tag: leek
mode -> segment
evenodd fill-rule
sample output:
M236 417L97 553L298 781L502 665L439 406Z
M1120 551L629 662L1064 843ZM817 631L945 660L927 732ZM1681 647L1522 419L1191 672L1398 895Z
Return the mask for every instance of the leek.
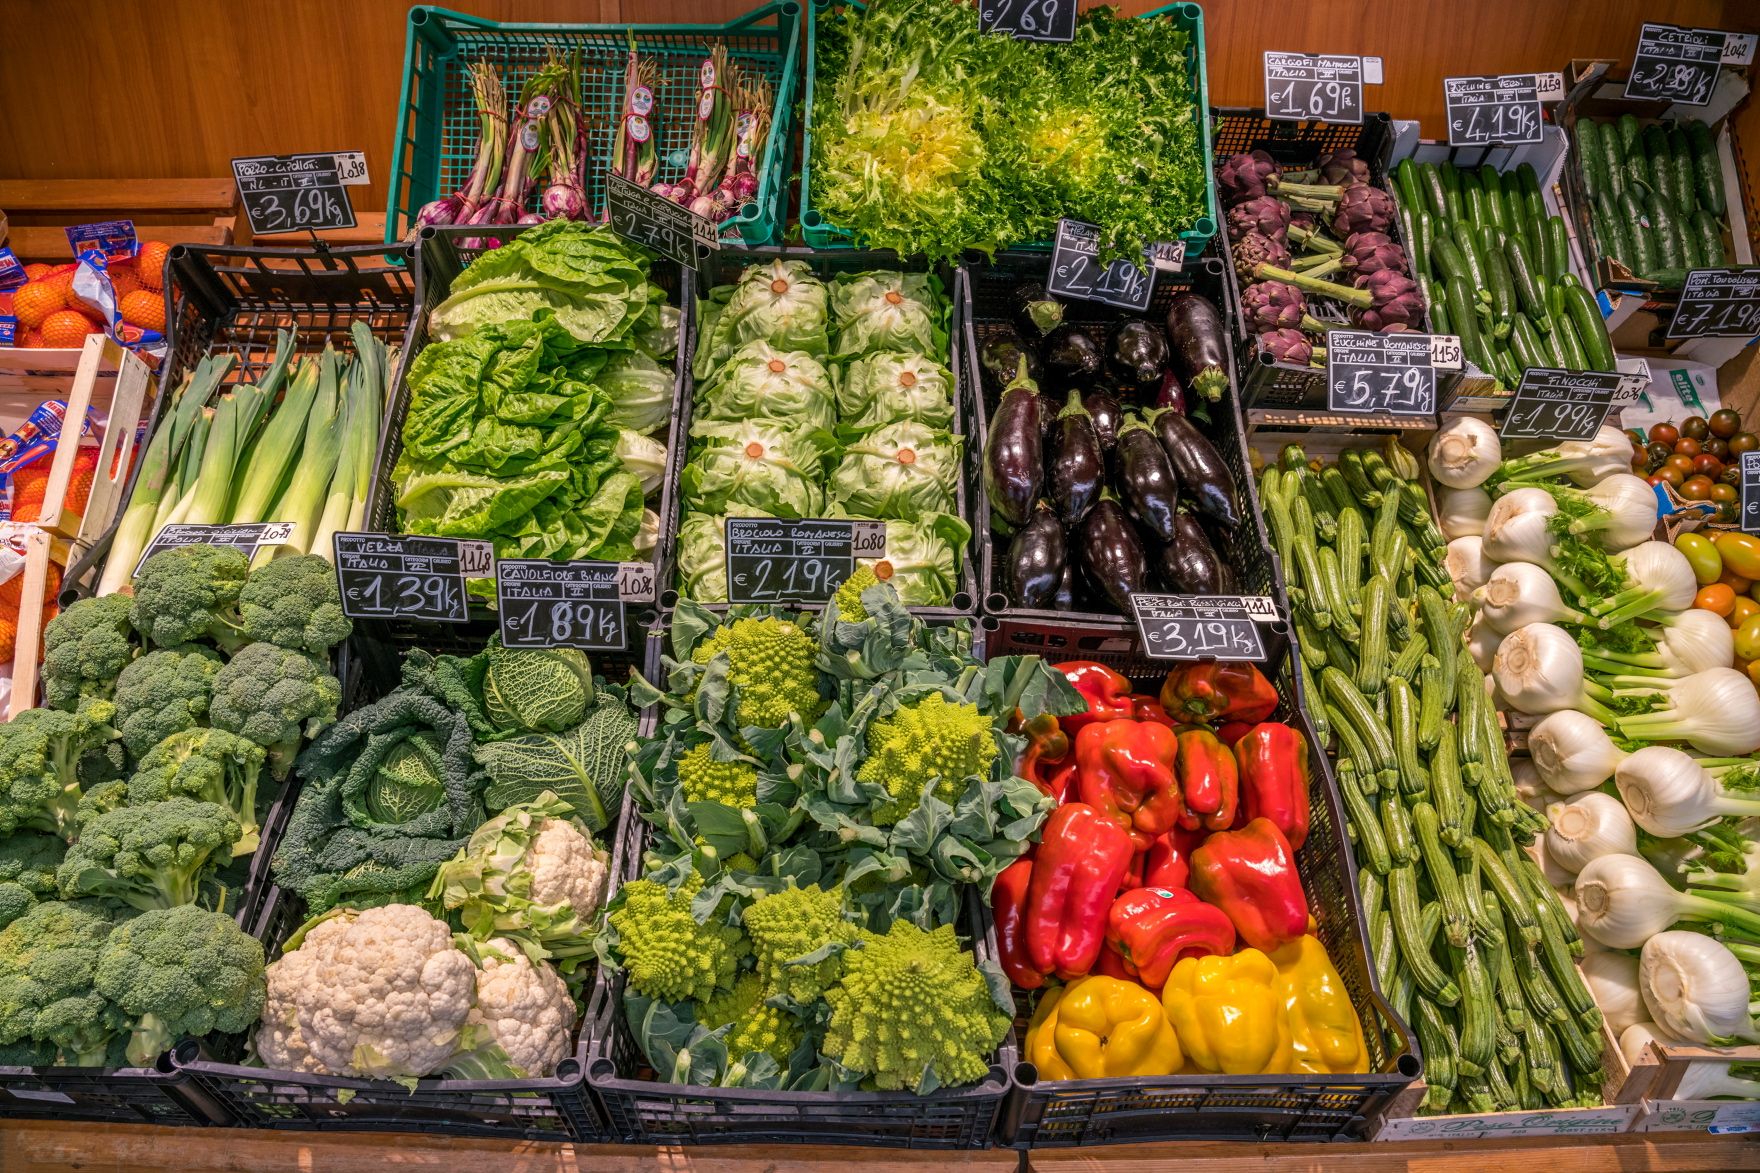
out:
M348 529L357 502L364 502L371 481L387 369L385 347L362 322L353 326L357 360L348 380L341 427L340 449L319 523L308 541L303 543L306 551L330 558L334 533Z
M270 514L270 520L292 522L295 528L287 543L278 550L280 554L307 553L323 512L324 502L337 462L342 433L343 405L339 392L339 356L328 345L319 360L319 390L306 421L299 462L294 469L286 489Z
M268 510L285 490L288 474L299 458L307 420L318 391L318 362L307 361L301 363L280 406L276 409L260 432L244 464L244 475L231 516L233 523L268 522Z

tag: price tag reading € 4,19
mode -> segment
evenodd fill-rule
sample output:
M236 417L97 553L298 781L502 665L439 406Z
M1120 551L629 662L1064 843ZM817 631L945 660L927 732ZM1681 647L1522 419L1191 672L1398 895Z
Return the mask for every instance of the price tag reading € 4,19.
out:
M1594 436L1603 424L1627 376L1617 372L1573 371L1537 368L1526 368L1501 425L1499 435L1506 439L1586 440Z
M1007 33L1018 39L1064 43L1073 42L1077 15L1077 0L978 0L979 27L982 31Z
M1268 655L1257 625L1278 620L1275 603L1268 597L1133 594L1130 599L1146 655L1157 659L1189 661L1203 659L1265 661Z
M878 559L885 555L885 522L817 519L767 519L725 518L726 566L729 603L824 602L853 573L858 559Z
M1437 406L1436 366L1432 356L1432 336L1424 334L1334 330L1327 333L1326 363L1329 411L1336 413L1432 416Z
M1543 134L1541 113L1543 101L1562 96L1562 77L1557 74L1520 74L1495 76L1451 77L1444 79L1448 142L1455 146L1510 145L1542 142Z
M357 223L346 187L366 182L365 157L359 152L327 153L235 158L230 162L253 234L271 234L353 228Z
M627 646L626 603L653 601L655 572L652 564L591 561L555 562L544 560L501 559L496 562L497 601L502 644L507 647L573 647L585 650L621 650Z
M1363 101L1364 72L1363 57L1351 55L1315 55L1266 51L1264 55L1265 114L1269 119L1361 124L1364 118Z
M231 547L239 550L248 559L253 558L259 547L284 545L292 538L295 526L292 522L248 523L217 525L185 524L171 524L161 527L143 552L132 573L138 575L141 567L150 557L164 550L182 546L200 544Z
M355 619L404 619L456 623L467 622L469 615L465 578L489 576L494 564L493 549L489 542L378 533L339 533L334 536L335 562L344 613Z
M704 256L719 248L719 229L712 221L620 176L607 176L607 200L612 229L620 235L638 244L648 247L688 268L699 268Z

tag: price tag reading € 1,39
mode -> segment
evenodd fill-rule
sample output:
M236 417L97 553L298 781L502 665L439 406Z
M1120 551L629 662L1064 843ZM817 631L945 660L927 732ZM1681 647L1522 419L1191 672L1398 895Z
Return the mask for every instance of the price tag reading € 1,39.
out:
M365 181L364 157L360 152L327 153L235 158L230 162L253 234L270 234L352 228L357 224L346 187Z
M1715 30L1685 28L1661 23L1644 23L1624 92L1626 99L1671 101L1686 105L1706 105L1710 102L1724 57L1729 34Z
M885 552L885 522L817 519L789 519L725 518L726 571L729 603L824 602L854 571L858 559L879 559Z
M487 577L494 565L493 550L489 542L433 537L371 533L337 533L333 539L335 562L344 613L355 619L404 619L456 623L469 621L466 577Z
M1077 0L979 0L978 7L980 31L1008 33L1017 39L1064 43L1073 42L1077 15Z
M1760 333L1760 267L1743 268L1694 269L1687 274L1675 313L1667 332L1669 338L1721 336L1726 337L1750 337Z
M1572 371L1528 367L1524 372L1499 430L1500 436L1506 439L1528 438L1558 440L1585 440L1593 437L1603 424L1626 377L1618 372Z
M1363 103L1364 68L1361 56L1345 55L1315 55L1266 51L1264 55L1265 114L1269 119L1361 124L1364 118Z
M1132 594L1131 603L1146 654L1150 658L1187 661L1204 659L1266 661L1267 652L1257 624L1277 621L1276 604L1268 597Z
M1509 145L1541 142L1543 137L1541 110L1546 94L1541 81L1549 75L1520 74L1496 76L1450 77L1444 79L1445 101L1449 143L1454 146Z
M1045 287L1054 296L1093 301L1141 312L1150 306L1156 272L1178 272L1183 265L1184 245L1182 241L1158 242L1144 250L1145 263L1141 266L1122 259L1102 267L1099 263L1099 229L1094 225L1063 218L1059 223Z
M1745 452L1741 455L1740 470L1740 495L1741 515L1740 528L1747 533L1760 535L1760 452Z
M688 268L699 268L704 256L719 248L719 227L711 221L620 176L607 176L607 200L612 229L627 239L654 250Z
M290 522L215 525L185 524L171 524L161 527L143 552L132 573L138 575L143 564L155 554L174 547L199 544L237 548L249 561L261 546L285 545L293 535L295 524Z
M626 603L653 601L655 579L653 566L646 563L616 563L596 561L553 562L546 560L501 559L496 562L497 599L502 643L507 647L571 647L587 650L621 650L627 646Z
M1432 335L1409 333L1386 334L1364 331L1333 330L1328 332L1326 362L1329 412L1359 414L1433 415L1437 406L1436 367L1432 358Z

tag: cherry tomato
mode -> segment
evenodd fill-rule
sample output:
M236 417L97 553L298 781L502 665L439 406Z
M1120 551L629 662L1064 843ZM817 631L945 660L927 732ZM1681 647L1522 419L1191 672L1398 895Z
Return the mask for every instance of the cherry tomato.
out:
M1716 581L1728 586L1739 595L1748 591L1753 584L1753 580L1737 574L1725 568Z
M1738 455L1743 452L1755 450L1760 447L1760 437L1750 432L1740 432L1729 438L1729 453Z
M1760 660L1760 611L1758 611L1737 628L1734 636L1735 654L1744 660Z
M1725 568L1751 580L1760 580L1760 538L1737 531L1726 531L1713 535L1712 540Z
M1714 436L1703 443L1704 452L1723 460L1729 453L1728 440Z
M1647 478L1650 484L1665 483L1671 487L1678 490L1684 481L1684 476L1679 468L1665 465Z
M1741 418L1739 413L1733 409L1723 408L1713 413L1709 420L1709 429L1713 436L1727 439L1741 430Z
M1652 442L1644 448L1644 453L1649 463L1652 468L1660 466L1672 453L1672 448L1668 445L1656 442Z
M1674 539L1674 547L1685 557L1692 568L1697 582L1701 587L1717 582L1723 572L1722 560L1712 542L1707 536L1697 532L1685 532Z
M1681 431L1672 423L1663 422L1652 425L1649 431L1649 439L1655 443L1660 443L1672 446L1680 437Z
M1760 689L1760 659L1747 664L1745 671L1752 682Z
M1740 482L1740 467L1738 463L1728 463L1719 477L1720 482L1732 486L1738 486Z
M1739 494L1734 486L1720 481L1713 484L1708 500L1712 501L1720 505L1736 505L1739 500Z
M1699 441L1704 440L1710 433L1708 422L1702 416L1690 416L1681 426L1682 437L1689 437Z
M1708 453L1704 453L1694 458L1693 466L1695 474L1706 476L1714 480L1720 476L1724 470L1724 463L1715 456Z
M1732 629L1739 629L1751 618L1760 614L1760 603L1745 595L1739 595L1736 599L1731 614L1728 618Z
M1680 495L1687 500L1700 501L1709 499L1709 494L1712 487L1711 479L1701 476L1695 475L1684 480L1679 489Z
M1693 606L1710 611L1722 617L1727 617L1733 609L1735 600L1735 592L1722 583L1715 583L1701 588L1694 597Z
M1677 454L1695 458L1702 453L1702 443L1696 438L1684 436L1674 444L1674 451Z
M1678 469L1684 477L1693 475L1693 456L1678 453L1669 456L1664 462L1663 467Z

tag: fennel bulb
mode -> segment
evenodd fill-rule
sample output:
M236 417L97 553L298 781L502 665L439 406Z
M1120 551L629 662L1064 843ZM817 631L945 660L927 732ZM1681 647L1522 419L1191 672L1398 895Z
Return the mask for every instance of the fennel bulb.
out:
M1542 813L1565 797L1549 788L1530 757L1510 760L1511 774L1517 794L1529 808Z
M1613 697L1609 690L1586 677L1583 656L1576 642L1561 629L1546 623L1531 623L1502 638L1495 656L1491 672L1501 693L1511 706L1524 714L1548 714L1564 709L1577 709L1613 725L1613 715L1603 703Z
M1589 715L1572 709L1561 709L1549 714L1530 731L1528 743L1532 761L1547 786L1562 794L1569 795L1597 788L1613 776L1615 769L1629 755L1613 743L1602 723Z
M1491 507L1486 517L1482 537L1486 554L1500 562L1531 562L1543 566L1550 566L1554 541L1550 521L1557 513L1557 503L1546 490L1538 488L1519 488L1498 498Z
M1551 576L1539 566L1526 562L1501 563L1475 594L1485 621L1501 634L1508 634L1531 623L1568 622L1585 625L1594 624L1591 617L1567 605L1561 597Z
M1734 662L1733 631L1725 620L1712 611L1690 606L1654 634L1656 649L1648 653L1601 651L1596 653L1601 659L1620 666L1626 675L1684 676L1718 667L1731 667Z
M1638 855L1636 826L1621 801L1599 790L1591 790L1577 795L1572 801L1553 804L1546 812L1550 823L1545 838L1549 858L1566 871L1575 874L1594 859L1607 854Z
M1739 798L1720 787L1715 774L1690 755L1676 748L1661 745L1643 747L1620 762L1613 773L1621 798L1635 822L1649 834L1662 838L1673 838L1699 831L1726 815L1760 815L1760 798Z
M1660 612L1670 617L1691 607L1699 587L1687 558L1667 542L1645 541L1626 550L1615 559L1629 584L1627 588L1586 606L1597 618L1597 625L1605 630L1628 619L1644 617L1653 612Z
M1445 536L1451 539L1482 534L1493 503L1489 494L1481 487L1458 489L1444 489L1438 494L1439 525Z
M1560 509L1554 528L1573 535L1591 535L1606 549L1622 549L1645 541L1653 535L1658 517L1658 500L1654 489L1644 480L1626 471L1602 480L1587 490L1553 487L1548 488Z
M1455 600L1467 600L1477 588L1483 585L1499 564L1485 556L1481 536L1471 535L1455 538L1447 544L1443 567L1453 583Z
M1521 457L1504 460L1490 479L1493 484L1543 480L1550 477L1563 476L1580 486L1591 486L1615 474L1630 472L1632 453L1631 439L1618 427L1604 424L1593 437L1585 441L1570 441Z
M1639 963L1637 958L1625 953L1602 951L1584 956L1580 962L1583 977L1609 1029L1618 1037L1634 1023L1649 1021L1649 1015L1639 988Z
M1432 477L1441 484L1453 489L1473 489L1482 484L1497 471L1502 459L1501 443L1496 431L1489 425L1475 417L1463 416L1444 426L1431 438L1427 453L1427 461Z
M1639 965L1639 989L1655 1023L1682 1040L1717 1046L1760 1038L1750 1013L1749 982L1741 961L1722 943L1699 932L1675 931L1658 932L1643 944Z
M1623 737L1639 741L1686 741L1705 754L1718 757L1740 757L1760 751L1760 694L1745 674L1730 667L1716 667L1665 684L1666 705L1658 710L1620 717L1610 722Z
M1685 1063L1686 1069L1672 1099L1680 1101L1720 1098L1760 1099L1760 1082L1730 1075L1731 1060L1698 1060ZM1619 1036L1620 1049L1628 1064L1635 1065L1643 1061L1652 1041L1665 1044L1681 1042L1658 1024L1647 1021L1640 1021L1627 1026Z
M1475 663L1482 672L1490 672L1493 667L1503 636L1480 616L1475 618L1467 633L1466 645Z
M1635 855L1604 855L1589 862L1578 874L1575 890L1579 930L1604 945L1619 949L1635 949L1679 922L1692 921L1722 926L1723 930L1745 939L1760 940L1760 913L1738 900L1714 899L1689 891L1677 891L1649 862ZM1746 1003L1746 982L1741 986Z

